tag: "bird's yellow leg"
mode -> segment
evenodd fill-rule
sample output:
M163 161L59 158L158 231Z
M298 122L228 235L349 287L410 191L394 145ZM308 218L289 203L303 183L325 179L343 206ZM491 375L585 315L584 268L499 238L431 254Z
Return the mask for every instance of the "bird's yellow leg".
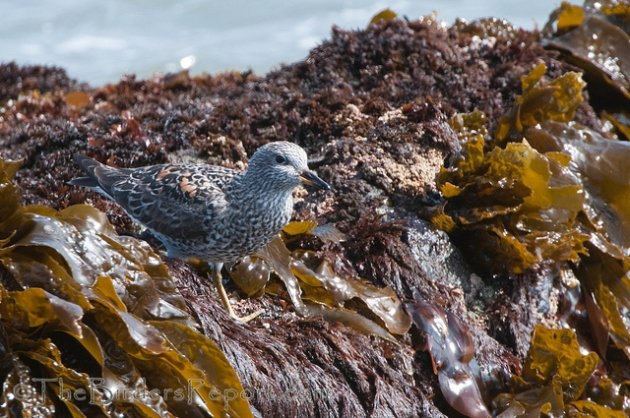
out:
M263 312L260 310L256 311L249 315L242 317L238 316L234 311L231 305L226 291L223 285L220 269L213 269L212 273L215 285L219 293L222 302L226 308L230 316L237 321L241 322L246 323L259 316Z

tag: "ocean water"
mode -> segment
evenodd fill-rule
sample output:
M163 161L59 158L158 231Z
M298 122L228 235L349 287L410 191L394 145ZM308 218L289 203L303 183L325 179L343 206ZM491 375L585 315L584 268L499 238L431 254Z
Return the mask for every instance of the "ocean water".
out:
M457 16L469 20L481 17L502 17L523 28L542 27L551 11L560 4L560 0L391 0L186 0L105 0L101 1L77 0L0 0L0 62L16 61L20 64L49 64L65 67L71 77L97 85L116 81L124 74L136 74L143 79L154 74L190 69L192 73L250 69L261 75L282 63L290 63L304 58L312 47L329 37L332 24L347 29L364 28L374 14L387 7L411 19L437 11L439 19L451 24Z

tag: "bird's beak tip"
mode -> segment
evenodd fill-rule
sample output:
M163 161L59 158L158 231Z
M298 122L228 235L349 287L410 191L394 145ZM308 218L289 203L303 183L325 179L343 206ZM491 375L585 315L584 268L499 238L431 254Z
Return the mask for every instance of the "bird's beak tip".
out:
M308 170L301 173L299 177L303 184L314 187L314 188L322 190L331 190L330 185L323 180L313 172Z

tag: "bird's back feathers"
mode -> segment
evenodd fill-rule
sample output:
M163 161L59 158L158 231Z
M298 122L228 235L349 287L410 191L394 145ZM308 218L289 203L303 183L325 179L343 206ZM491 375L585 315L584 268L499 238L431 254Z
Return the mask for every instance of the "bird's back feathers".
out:
M171 256L183 258L194 257L217 263L233 262L246 255L250 255L270 241L290 219L293 207L292 190L301 183L300 176L308 170L306 152L294 144L280 142L263 146L252 156L247 172L240 172L223 167L203 164L164 164L133 168L116 168L107 166L85 156L77 155L75 159L85 172L85 176L74 179L69 184L88 187L110 198L123 208L128 215L149 229L163 242Z

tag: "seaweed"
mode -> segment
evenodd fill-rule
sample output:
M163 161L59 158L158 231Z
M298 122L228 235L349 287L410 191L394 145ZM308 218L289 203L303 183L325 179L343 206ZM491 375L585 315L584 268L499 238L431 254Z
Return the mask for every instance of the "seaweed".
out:
M282 235L289 254L316 273L323 256L332 261L335 276L368 280L382 288L389 285L403 298L418 289L424 298L468 322L475 342L475 357L490 385L479 387L486 401L501 389L511 370L518 374L522 346L513 343L508 328L522 326L524 342L531 324L541 319L527 298L539 290L520 276L498 274L490 279L471 274L463 259L448 256L457 250L439 230L422 235L417 214L437 199L433 179L444 158L457 153L460 146L446 116L480 109L476 130L486 142L476 155L481 159L491 151L492 134L518 92L521 77L533 63L545 62L549 68L540 85L576 68L541 47L539 33L516 29L503 20L489 19L446 27L433 18L417 20L395 19L368 25L365 30L349 31L333 28L331 37L312 50L306 59L259 77L250 72L197 76L181 73L139 81L132 76L101 88L87 89L89 104L66 94L82 89L70 83L62 70L24 68L9 64L0 66L3 122L0 126L0 155L26 161L15 177L24 201L59 208L85 201L106 212L119 233L138 235L128 216L97 194L71 189L64 182L79 173L71 162L74 152L88 153L107 163L125 167L177 161L200 161L243 169L247 154L266 142L281 139L295 140L309 150L319 171L339 191L332 196L299 195L296 217L334 223L350 237L346 245L334 247L340 236ZM406 342L417 334L397 336L398 346L311 318L294 318L290 312L276 322L263 317L261 327L236 325L208 307L216 306L211 286L182 262L168 260L172 276L205 331L226 347L248 390L265 389L251 400L261 415L440 416L437 406L453 413L437 393L440 378L433 375L427 353L414 356ZM108 353L108 387L127 387L117 376L131 376L139 392L145 387L131 358L88 316L91 340L79 343L63 329L50 338L58 345L64 365L94 375L99 368L99 342ZM382 320L358 297L337 303L325 287L305 273L301 278L290 268L304 304L331 316L351 314L358 326L379 325L370 333L389 332ZM623 371L627 364L603 325L598 352L607 351L606 362L598 367L610 367L597 384L587 384L583 397L617 410L624 401ZM587 348L593 337L585 323L583 303L587 294L593 300L588 312L603 312L591 291L578 284L570 292L577 313L566 321L580 326L579 341ZM287 295L286 287L263 259L256 260L253 288L282 296L251 303L271 304ZM564 290L553 275L556 265L536 269L553 291L550 312L543 320L553 322L553 297ZM575 120L596 130L603 126L586 100L576 109ZM69 274L65 260L53 251L38 255L58 275ZM121 307L113 295L123 281L99 280L94 291ZM453 238L462 229L457 220L442 214ZM8 291L19 291L12 274L3 272ZM375 213L384 215L382 221L362 224L360 220ZM485 244L483 236L470 235L471 246ZM61 290L50 288L43 273L45 290L60 297ZM17 359L10 380L22 377ZM522 142L521 134L512 132L506 141ZM171 342L178 337L163 330L160 334ZM567 159L561 151L544 158ZM133 302L143 294L133 293L125 298ZM493 257L490 245L485 256L491 263ZM493 315L503 315L503 322L493 321ZM450 336L439 341L450 343L457 339ZM33 367L32 360L24 358L25 367ZM559 266L567 272L575 263ZM509 195L498 192L501 203ZM288 396L295 387L300 396ZM23 268L39 265L23 263Z
M584 255L575 269L576 274L587 291L593 296L597 309L601 309L613 343L630 358L630 326L625 319L630 311L630 281L627 274L630 269L630 207L630 187L627 181L630 176L626 162L630 155L630 142L610 140L589 129L575 124L571 126L546 121L537 128L531 128L526 134L532 144L541 149L557 149L571 156L570 168L581 181L585 198L579 227L590 236L586 243L587 255Z
M587 237L575 222L582 207L584 198L580 184L567 167L568 158L556 152L540 153L526 142L507 144L505 148L495 147L491 152L484 152L484 141L482 137L476 137L463 144L465 158L460 160L450 169L443 169L437 181L443 195L448 199L442 213L433 218L434 224L456 234L460 240L470 242L478 263L495 272L509 271L519 273L532 268L545 260L552 259L558 262L578 260L580 254L586 253L583 244Z
M5 415L14 416L14 410L39 416L68 415L75 417L126 414L147 417L180 415L185 416L252 416L246 397L226 397L229 391L244 392L240 382L232 367L216 344L198 332L182 298L170 282L167 268L147 244L132 238L117 235L103 213L89 206L75 205L61 211L39 206L20 206L18 189L11 182L19 163L0 161L0 262L4 273L0 289L0 327L3 337L2 369L8 371L4 380L1 411Z
M611 349L618 349L627 356L619 362L627 366L630 359L630 326L627 320L630 309L630 205L629 173L626 162L630 155L630 143L606 138L600 133L571 121L580 98L579 91L583 83L575 72L541 84L545 67L537 66L522 80L523 94L517 98L513 108L502 120L493 139L480 125L480 115L459 115L451 121L462 141L463 155L438 176L437 183L446 200L433 218L434 224L447 230L459 242L471 244L464 248L484 270L501 275L530 272L547 264L557 271L569 268L579 281L588 324L576 330L592 342L600 357L606 358ZM607 398L602 407L590 401L577 401L585 391L598 391L591 378L600 358L594 352L583 358L574 335L538 327L533 334L528 358L522 374L513 388L520 388L503 405L502 417L565 413L577 416L585 411L601 416L627 413L627 404ZM607 369L597 372L614 376L617 366L609 362ZM609 411L608 407L625 411ZM538 102L544 96L544 106Z
M600 418L609 417L614 418L627 416L626 411L616 408L584 399L587 383L592 377L600 360L595 352L582 353L574 330L550 329L539 324L533 333L531 347L524 366L522 376L514 378L513 393L500 395L493 400L493 405L500 418L507 418L545 416L557 416L580 417L587 416Z
M376 14L371 18L370 23L371 24L379 23L380 22L392 20L397 18L397 14L395 12L388 8L386 8Z
M466 325L455 315L434 304L416 298L416 302L406 304L406 309L410 314L415 325L422 331L425 342L425 351L429 352L434 373L437 374L441 391L447 402L458 412L472 418L486 418L491 416L484 401L482 393L485 388L478 382L481 380L478 366L474 357L475 348L472 335Z
M628 139L628 109L630 103L630 42L630 8L623 2L608 0L595 2L587 0L583 7L564 2L551 16L544 29L545 36L544 47L561 51L565 60L583 69L589 85L588 89L593 99L593 103L599 110L608 112L609 118L617 130L618 134ZM609 116L615 114L619 116Z
M287 247L288 240L294 236L311 234L324 240L339 239L343 236L332 226L319 226L313 221L290 222L284 228L283 237L278 237L252 257L248 257L231 269L230 273L231 277L239 287L249 295L259 295L265 292L278 295L283 290L269 280L271 272L281 281L297 313L303 316L321 316L330 321L341 322L369 335L376 335L393 342L397 341L389 332L400 335L407 333L411 325L411 321L397 295L391 288L379 288L354 277L343 277L338 275L329 261L317 255L315 251L298 249L291 252Z
M547 121L526 131L525 136L532 146L543 151L563 153L570 157L569 169L573 172L581 185L584 196L583 212L590 222L584 223L588 228L604 235L606 239L619 248L622 253L627 254L630 247L630 205L630 186L627 181L630 175L626 162L630 155L630 144L625 141L610 140L594 130L575 124L568 125Z
M501 118L496 134L496 139L501 142L507 139L510 135L518 137L526 128L534 126L544 120L567 122L574 118L576 109L583 101L582 91L585 86L580 74L575 72L568 72L553 80L546 82L541 81L547 69L546 64L540 63L525 76L521 78L522 94L516 97L514 105L509 113Z

